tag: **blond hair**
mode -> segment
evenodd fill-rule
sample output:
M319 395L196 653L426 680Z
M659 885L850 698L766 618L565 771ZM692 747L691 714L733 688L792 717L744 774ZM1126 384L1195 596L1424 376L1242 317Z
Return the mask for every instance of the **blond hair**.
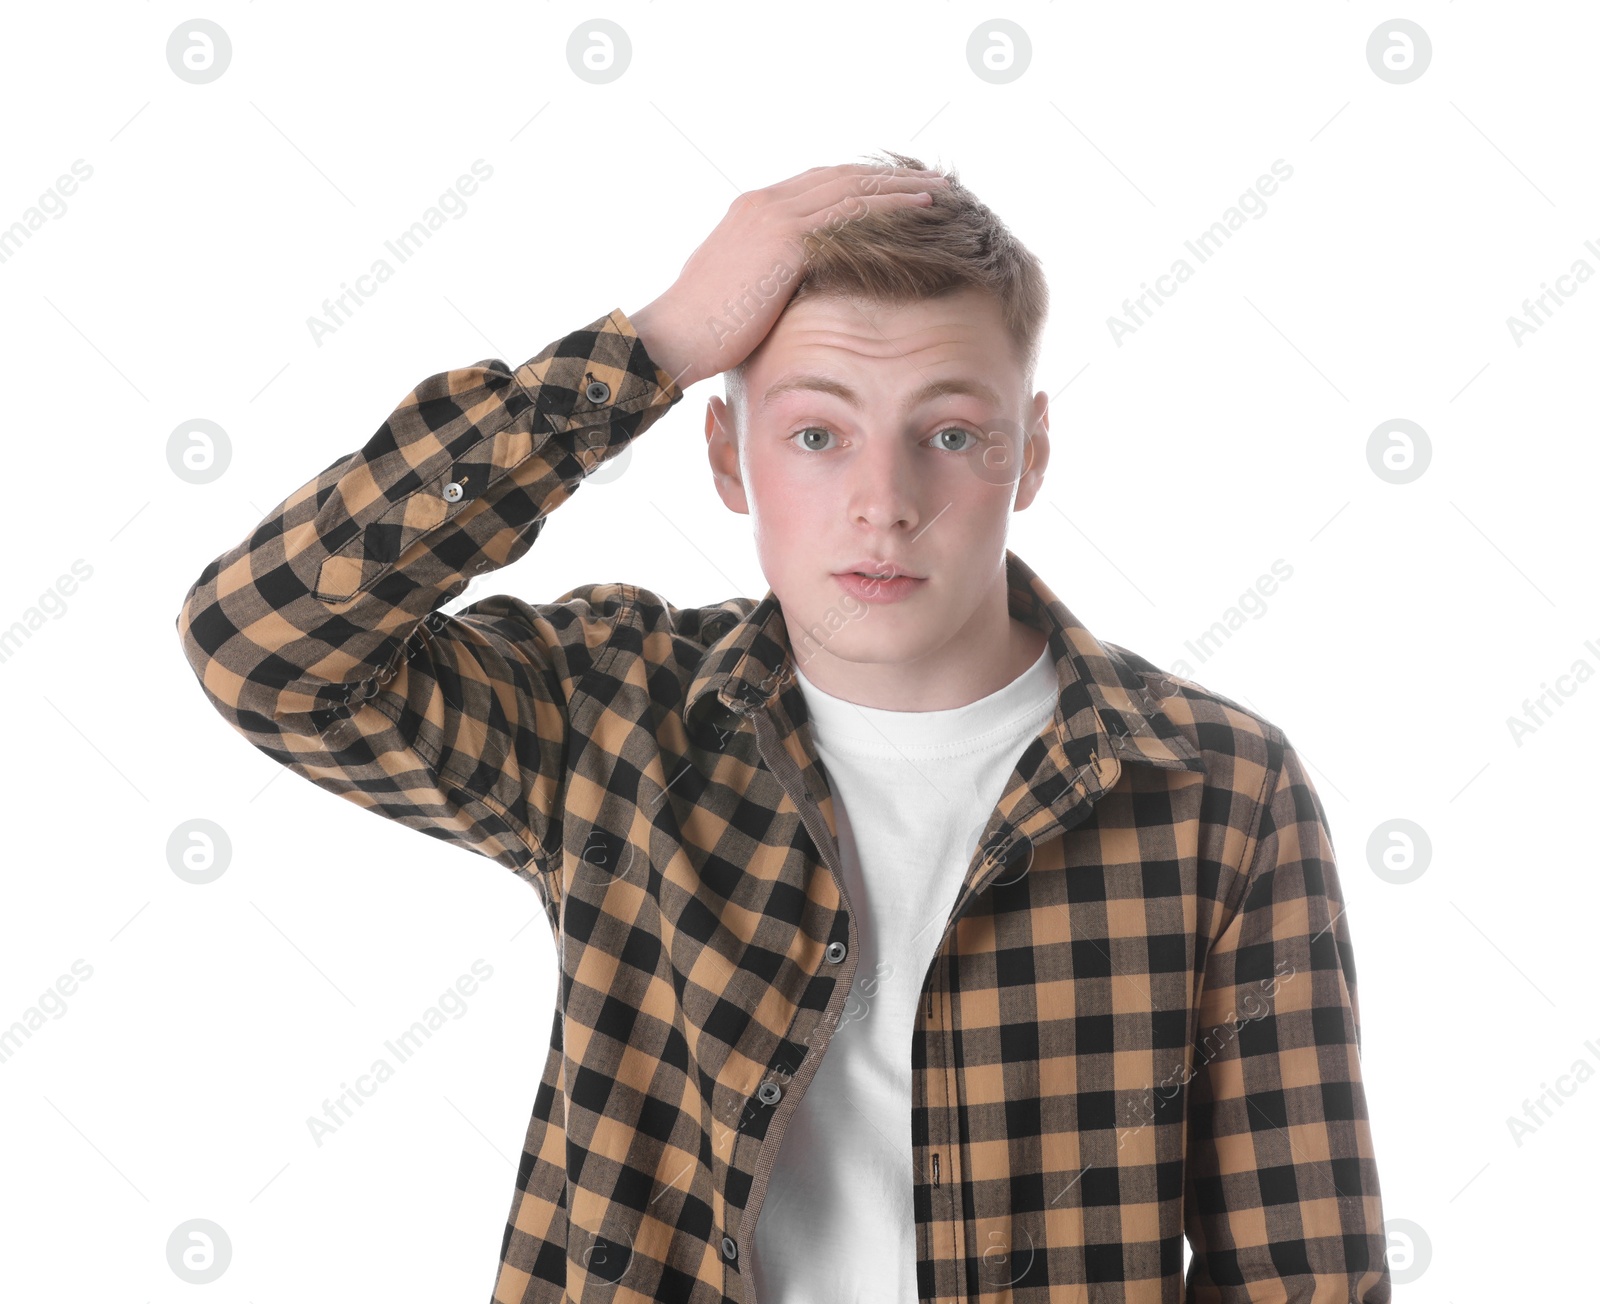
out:
M932 204L871 211L834 224L807 239L807 262L789 303L813 296L860 298L892 307L948 296L973 287L990 294L997 302L1027 386L1031 390L1049 303L1049 292L1042 265L997 216L960 182L957 171L940 168L949 185L932 191ZM726 400L741 431L745 425L747 360L724 373ZM920 170L928 166L914 156L879 150L880 162Z

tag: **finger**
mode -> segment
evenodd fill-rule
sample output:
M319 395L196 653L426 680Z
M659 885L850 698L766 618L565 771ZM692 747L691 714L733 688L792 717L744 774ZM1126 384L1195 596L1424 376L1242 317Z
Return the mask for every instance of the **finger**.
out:
M888 173L837 177L817 182L807 191L790 201L791 210L803 214L816 214L853 200L867 200L901 194L913 194L934 187L945 187L949 182L941 175L901 170Z
M916 169L880 163L848 163L813 168L769 189L774 200L782 202L824 187L870 189L875 185L898 181L924 180L943 175L935 168Z
M930 207L934 201L930 190L908 190L897 192L864 196L849 196L829 208L822 210L806 222L806 236L813 239L820 235L825 237L853 219L862 217L871 212L910 207Z

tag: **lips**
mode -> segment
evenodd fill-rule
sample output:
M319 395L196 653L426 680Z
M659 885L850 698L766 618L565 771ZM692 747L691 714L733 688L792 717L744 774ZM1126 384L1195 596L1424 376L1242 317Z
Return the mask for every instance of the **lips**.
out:
M899 578L916 579L925 578L910 573L906 568L897 563L889 562L878 562L871 559L862 559L835 573L839 575L854 574L866 579Z
M881 579L851 571L835 573L833 577L835 584L860 602L872 604L894 604L919 591L918 587L927 580L902 574L886 579Z

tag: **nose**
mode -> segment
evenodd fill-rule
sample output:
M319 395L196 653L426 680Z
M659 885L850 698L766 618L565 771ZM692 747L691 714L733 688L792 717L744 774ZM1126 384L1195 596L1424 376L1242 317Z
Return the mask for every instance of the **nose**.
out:
M918 519L915 457L917 450L892 437L868 438L862 452L855 457L850 468L849 507L852 519L878 529L915 525Z

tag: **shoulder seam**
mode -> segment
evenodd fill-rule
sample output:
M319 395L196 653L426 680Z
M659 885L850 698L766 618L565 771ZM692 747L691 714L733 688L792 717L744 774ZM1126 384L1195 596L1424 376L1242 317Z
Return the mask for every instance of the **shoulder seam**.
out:
M1261 843L1261 830L1274 792L1284 772L1288 741L1280 727L1252 712L1252 717L1260 722L1263 727L1262 735L1269 754L1274 746L1278 747L1279 755L1278 764L1265 764L1263 781L1256 798L1250 833L1236 873L1239 881L1238 900L1229 908L1228 918L1229 924L1242 907L1256 878L1254 861Z
M588 687L590 680L609 665L619 651L615 636L617 627L624 622L634 624L637 611L637 586L624 581L616 583L619 600L617 609L609 618L610 633L599 656L593 659L588 668L574 686L572 698L569 702L569 716L579 699L594 697Z

